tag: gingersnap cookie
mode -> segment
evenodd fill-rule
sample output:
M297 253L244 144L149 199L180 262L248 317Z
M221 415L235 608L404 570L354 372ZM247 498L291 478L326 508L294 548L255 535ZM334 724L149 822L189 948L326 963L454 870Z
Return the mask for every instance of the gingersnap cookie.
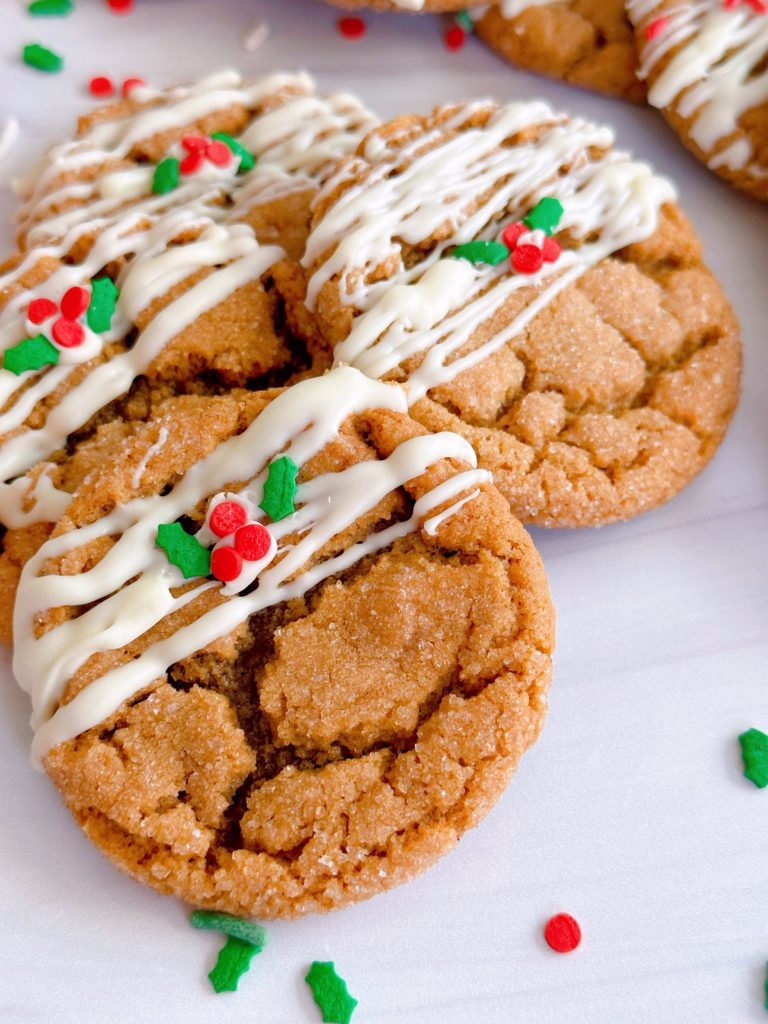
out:
M407 415L403 390L343 367L280 392L172 398L155 421L142 425L74 498L55 531L24 569L15 614L15 673L34 703L35 751L85 833L121 868L155 888L203 907L268 918L332 910L410 879L450 849L492 806L541 726L551 668L553 613L541 564L530 540L464 440L452 433L429 434Z
M318 334L338 363L354 365L372 377L405 383L412 416L431 430L452 429L470 441L519 519L545 526L588 526L631 517L672 497L704 467L722 439L738 399L741 355L737 322L715 279L702 263L700 241L675 204L673 186L642 163L612 149L612 131L558 114L539 101L497 106L485 101L438 108L431 116L401 117L375 130L320 194L303 262L306 302Z
M645 100L645 87L637 76L637 56L633 30L626 14L624 0L501 0L500 4L482 13L475 25L476 34L512 65L589 89L637 102Z
M627 12L635 28L640 58L639 76L648 83L648 101L660 110L687 147L713 171L739 188L763 200L768 199L768 5L761 0L726 2L722 0L693 0L684 4L668 0L627 0Z

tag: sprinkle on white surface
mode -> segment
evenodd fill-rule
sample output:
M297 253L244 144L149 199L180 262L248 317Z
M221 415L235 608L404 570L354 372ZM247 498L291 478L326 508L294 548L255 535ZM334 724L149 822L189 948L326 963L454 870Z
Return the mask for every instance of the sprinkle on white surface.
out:
M242 41L243 47L247 52L251 53L255 52L265 44L270 34L270 28L267 22L263 19L257 18L247 26L243 34Z

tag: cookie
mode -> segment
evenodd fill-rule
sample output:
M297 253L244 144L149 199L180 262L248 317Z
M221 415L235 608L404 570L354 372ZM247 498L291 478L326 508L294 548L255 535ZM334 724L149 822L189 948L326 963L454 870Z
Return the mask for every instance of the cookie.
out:
M475 23L475 33L514 66L560 79L569 83L636 102L645 100L645 88L637 76L637 57L633 29L626 15L624 0L503 0L498 7L491 7Z
M368 379L350 367L278 391L173 398L155 421L140 426L74 498L55 532L25 567L17 601L15 671L34 704L35 750L84 832L114 861L134 877L198 906L265 918L332 910L407 880L433 863L488 812L541 727L551 667L553 615L541 564L529 538L463 439L452 433L430 434L408 417L402 389Z
M374 131L324 188L314 208L314 226L296 280L305 275L306 304L318 336L338 364L352 364L371 376L406 383L412 416L430 429L451 429L470 440L519 519L545 526L588 526L629 518L672 497L702 469L721 441L738 399L741 355L737 322L715 279L702 263L700 242L674 202L674 187L643 164L613 150L611 130L556 114L544 103L517 103L500 107L484 101L440 108L431 115L399 118Z
M640 58L639 76L648 83L648 101L660 110L688 148L718 175L757 198L768 201L768 7L760 2L724 3L720 0L693 0L683 5L669 0L628 0L627 11L635 27Z

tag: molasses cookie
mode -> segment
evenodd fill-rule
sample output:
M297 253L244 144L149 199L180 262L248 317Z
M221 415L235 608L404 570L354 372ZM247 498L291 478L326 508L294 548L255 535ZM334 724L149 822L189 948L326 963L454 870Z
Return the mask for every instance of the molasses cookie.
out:
M634 34L626 14L624 0L502 0L498 7L491 7L479 17L475 25L475 33L514 66L563 80L569 83L636 102L645 100L645 87L637 77L637 59Z
M484 101L438 108L432 115L397 118L374 131L324 188L314 208L314 225L302 260L307 304L319 336L339 364L352 364L372 377L405 383L412 416L431 430L453 430L472 441L480 459L521 520L547 526L588 526L631 517L672 497L702 469L719 445L738 399L741 355L737 322L716 280L702 263L701 244L674 202L674 187L644 164L614 150L611 130L558 114L539 101L499 106Z
M640 77L648 83L649 102L660 110L688 148L719 176L760 199L768 200L768 5L760 1L724 4L723 0L692 0L683 5L673 0L628 0L627 11L635 26L640 57Z
M282 391L174 398L122 443L73 499L53 534L25 566L15 613L15 672L34 703L35 751L84 831L112 860L136 878L198 906L268 918L332 910L408 880L435 861L488 812L541 727L551 667L553 615L539 556L466 441L451 433L428 434L407 415L403 390L343 367Z

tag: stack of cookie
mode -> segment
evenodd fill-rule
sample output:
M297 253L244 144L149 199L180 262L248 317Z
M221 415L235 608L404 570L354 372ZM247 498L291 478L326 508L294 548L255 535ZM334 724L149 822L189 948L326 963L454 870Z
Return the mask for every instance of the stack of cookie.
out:
M497 0L474 10L476 34L513 65L635 102L646 102L659 109L687 147L713 171L732 184L762 200L768 199L768 0L522 0ZM458 11L467 5L457 0L330 0L340 6L413 11Z
M34 751L87 835L129 874L196 905L269 918L332 909L409 879L453 846L491 808L542 725L551 670L555 621L541 562L522 523L581 527L625 519L672 497L704 466L721 441L739 395L740 351L737 323L667 182L614 146L611 130L556 113L543 103L459 103L381 124L351 95L320 96L308 76L277 74L250 84L231 71L166 93L145 89L81 122L77 138L54 148L23 185L18 254L1 269L0 317L3 345L2 490L4 621L18 680L33 698Z

